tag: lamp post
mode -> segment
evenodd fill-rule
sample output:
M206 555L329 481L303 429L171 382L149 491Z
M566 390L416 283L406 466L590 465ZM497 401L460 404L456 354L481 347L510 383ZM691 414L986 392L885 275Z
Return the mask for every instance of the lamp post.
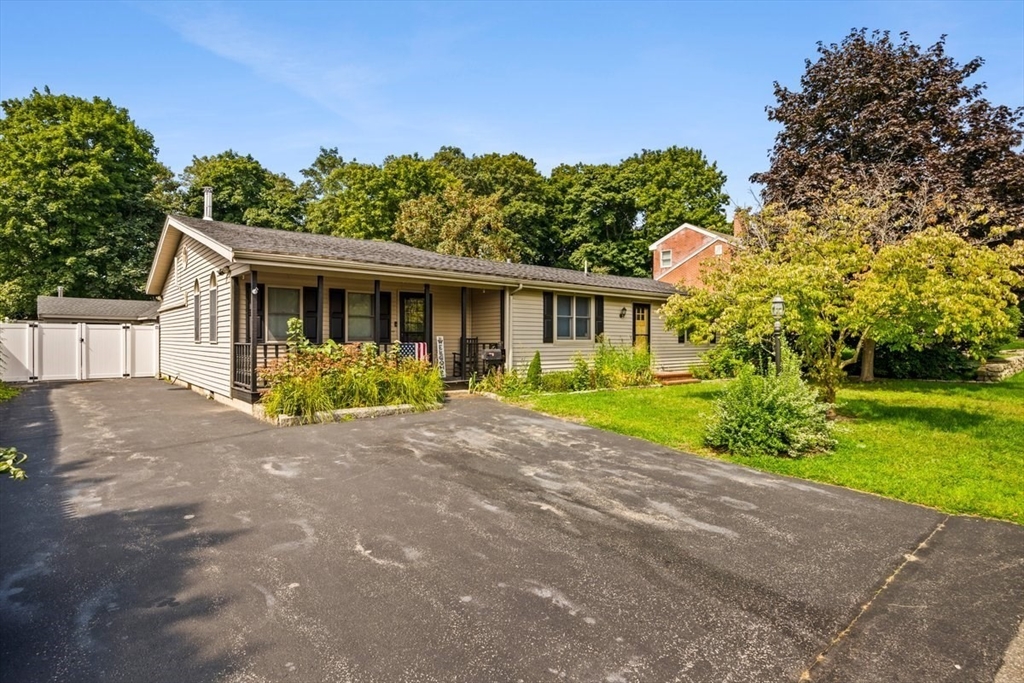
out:
M784 300L781 295L777 295L772 299L771 306L771 312L774 319L774 328L773 335L775 362L777 375L781 374L782 370L781 335L782 326L781 322L784 312Z

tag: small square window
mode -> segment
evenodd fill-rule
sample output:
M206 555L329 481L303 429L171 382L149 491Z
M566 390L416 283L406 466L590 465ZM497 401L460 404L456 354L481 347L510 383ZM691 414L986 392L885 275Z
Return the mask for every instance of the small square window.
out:
M715 245L714 249L714 253L717 257L723 254L723 245L720 243Z
M660 264L661 268L668 268L672 266L672 250L660 250Z

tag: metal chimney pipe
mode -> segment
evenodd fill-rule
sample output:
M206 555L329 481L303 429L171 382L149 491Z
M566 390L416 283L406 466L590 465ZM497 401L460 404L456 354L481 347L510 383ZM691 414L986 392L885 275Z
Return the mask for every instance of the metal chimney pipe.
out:
M213 204L213 187L207 186L203 188L204 201L203 220L213 220L212 212Z
M57 290L57 294L59 298L63 298L64 294L64 286L58 286Z

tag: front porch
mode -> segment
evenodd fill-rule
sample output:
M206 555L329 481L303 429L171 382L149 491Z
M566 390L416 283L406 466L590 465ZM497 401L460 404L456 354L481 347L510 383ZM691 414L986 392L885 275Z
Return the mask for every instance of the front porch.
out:
M364 278L352 275L268 268L259 271L252 269L232 277L232 343L231 366L232 397L251 403L258 401L262 387L258 372L288 354L287 321L292 318L302 319L306 338L317 345L330 340L340 344L375 344L382 354L397 349L400 355L425 359L440 367L446 382L462 382L505 364L507 343L507 293L503 287L488 289L443 281L389 280Z

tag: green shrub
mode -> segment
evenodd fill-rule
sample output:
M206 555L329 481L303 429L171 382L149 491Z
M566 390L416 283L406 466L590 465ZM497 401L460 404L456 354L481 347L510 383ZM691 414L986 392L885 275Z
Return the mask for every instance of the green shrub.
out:
M573 371L554 371L542 374L540 387L542 391L553 393L564 393L572 391L573 381Z
M922 350L907 349L902 351L897 351L878 345L875 354L875 376L897 379L931 379L952 380L973 378L979 365L978 361L972 359L958 346L951 344L938 344ZM851 367L851 372L859 375L859 364Z
M595 350L592 386L596 388L617 388L649 385L653 383L653 374L651 368L651 355L646 349L631 347L623 347L611 345L602 341Z
M19 466L26 460L28 456L18 451L13 447L0 447L0 477L6 472L10 478L16 480L23 480L27 476L24 469Z
M787 351L784 355L783 372L777 376L771 371L760 375L754 365L746 363L734 380L728 383L716 403L714 412L708 420L704 440L708 446L744 456L782 455L796 457L831 450L836 446L831 434L833 425L826 418L830 405L819 402L816 392L805 383L800 374L800 363L797 356Z
M590 366L587 361L579 351L572 356L573 369L570 372L570 383L571 391L584 391L594 388L594 378L592 374Z
M531 390L527 380L518 370L514 369L507 371L497 369L492 371L483 378L471 381L470 386L470 392L486 392L493 393L506 398L515 398L527 395Z
M437 369L425 361L400 357L397 348L383 355L374 344L340 345L331 341L319 346L309 343L302 334L301 322L294 319L289 322L289 355L275 366L260 372L269 389L261 400L268 415L297 415L310 422L318 412L348 408L408 404L422 408L442 401L444 392L444 383Z
M596 348L592 364L578 351L572 358L572 370L542 373L540 354L536 352L524 376L514 369L507 372L493 372L484 378L471 383L471 391L481 391L495 393L504 397L518 397L539 391L557 393L589 390L599 388L615 388L635 386L647 386L653 383L650 354L646 350L629 347L616 347L601 340Z
M7 384L3 382L0 382L0 403L2 403L12 399L20 393L20 390L16 387Z
M535 352L527 370L526 381L527 385L532 389L538 389L541 383L542 369L541 358L539 350Z

